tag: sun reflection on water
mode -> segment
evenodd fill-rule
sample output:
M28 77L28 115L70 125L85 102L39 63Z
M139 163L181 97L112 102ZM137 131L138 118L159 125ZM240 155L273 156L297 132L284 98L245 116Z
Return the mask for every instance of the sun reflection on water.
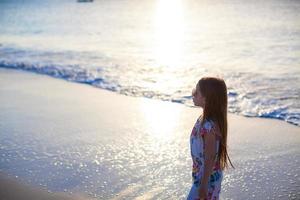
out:
M180 115L180 109L174 109L173 105L170 105L164 102L154 101L153 100L149 101L149 99L141 99L140 108L143 114L145 123L145 127L151 138L153 138L153 142L159 142L168 141L172 135L175 131L176 125L178 123Z
M184 22L182 4L182 0L158 0L157 4L155 16L155 43L154 52L156 60L159 65L176 67L180 65L182 61L183 50L184 36Z

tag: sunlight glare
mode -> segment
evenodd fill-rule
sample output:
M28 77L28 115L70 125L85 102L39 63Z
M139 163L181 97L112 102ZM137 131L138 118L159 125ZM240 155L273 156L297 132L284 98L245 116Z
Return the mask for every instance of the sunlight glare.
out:
M173 105L165 102L155 101L149 101L149 99L145 99L141 101L140 108L141 109L145 119L145 128L150 129L146 132L149 132L154 139L158 139L160 141L165 141L169 139L174 131L174 129L179 120L180 110L176 109L174 109Z
M183 50L184 36L184 24L182 4L182 0L159 0L157 6L155 17L155 40L156 40L154 53L158 64L161 65L171 66L174 67L179 66L182 61Z

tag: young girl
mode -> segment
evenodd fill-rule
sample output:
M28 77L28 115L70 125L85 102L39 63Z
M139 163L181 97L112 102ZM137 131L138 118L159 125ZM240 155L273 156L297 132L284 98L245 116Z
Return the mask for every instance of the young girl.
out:
M221 189L221 184L223 177L223 170L228 167L227 158L234 169L227 153L227 87L223 79L211 77L205 77L200 79L192 93L194 105L197 106L202 107L203 111L202 115L197 120L192 130L190 138L190 146L193 165L192 172L193 184L187 198L189 200L218 200Z

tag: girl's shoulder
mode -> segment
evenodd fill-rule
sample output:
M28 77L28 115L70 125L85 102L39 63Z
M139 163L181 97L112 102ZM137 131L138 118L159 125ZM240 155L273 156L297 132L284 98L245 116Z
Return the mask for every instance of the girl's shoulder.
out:
M211 120L209 119L205 119L203 122L201 119L201 131L207 133L205 132L210 132L214 127L215 123Z
M203 136L208 133L212 134L216 134L219 138L220 136L220 132L218 126L216 122L210 119L206 119L201 123L201 127L200 130L201 136Z

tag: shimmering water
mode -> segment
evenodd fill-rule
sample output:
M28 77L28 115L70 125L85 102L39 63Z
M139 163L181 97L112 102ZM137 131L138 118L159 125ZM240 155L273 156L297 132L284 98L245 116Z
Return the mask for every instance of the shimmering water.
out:
M24 69L65 79L85 83L127 95L142 96L177 102L191 105L191 89L201 76L208 75L222 76L227 82L229 90L229 112L252 116L275 118L299 125L300 117L300 2L292 0L244 1L150 0L125 0L95 1L91 3L78 3L74 0L37 1L33 0L0 0L0 67Z

